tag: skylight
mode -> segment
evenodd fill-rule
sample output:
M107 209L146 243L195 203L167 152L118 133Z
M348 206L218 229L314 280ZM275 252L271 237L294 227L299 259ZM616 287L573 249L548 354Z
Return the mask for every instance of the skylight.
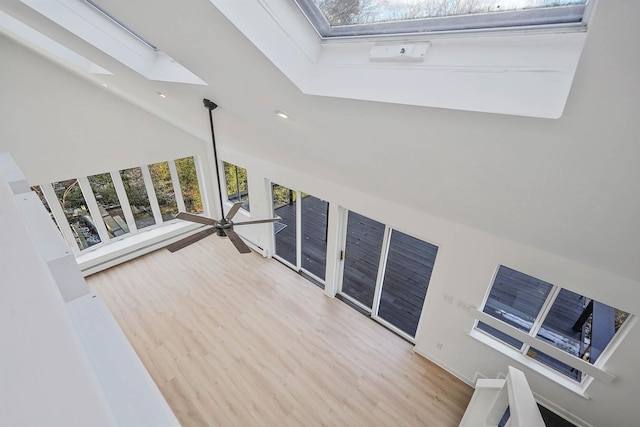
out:
M564 24L581 24L587 0L295 0L322 38L339 37L426 33L449 31L489 29Z
M20 1L92 45L135 71L150 80L205 85L207 84L193 73L119 21L110 15L93 1L85 0L20 0Z
M103 74L108 75L112 73L48 37L1 11L0 12L0 31L11 34L59 59L65 63L81 71L93 74Z

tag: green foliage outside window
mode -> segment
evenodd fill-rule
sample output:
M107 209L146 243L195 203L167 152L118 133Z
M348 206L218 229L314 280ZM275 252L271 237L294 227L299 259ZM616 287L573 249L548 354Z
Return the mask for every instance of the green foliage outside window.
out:
M291 190L287 188L274 183L272 184L273 204L274 209L287 205L295 203L297 198L296 191Z
M163 220L166 221L171 220L178 212L177 204L175 198L175 194L168 164L168 161L154 164L148 166L151 174L153 184Z
M93 222L91 215L87 209L85 199L77 179L71 179L53 183L52 185L61 206L80 250L92 246L101 242L100 238Z
M141 169L140 167L137 167L119 171L134 218L137 228L141 229L155 224L155 220L151 208Z
M175 163L178 175L186 210L188 213L202 213L203 209L202 200L199 187L194 159L192 156L175 160Z
M225 180L227 197L230 202L243 202L243 209L250 211L248 188L247 173L246 169L223 161L224 167Z

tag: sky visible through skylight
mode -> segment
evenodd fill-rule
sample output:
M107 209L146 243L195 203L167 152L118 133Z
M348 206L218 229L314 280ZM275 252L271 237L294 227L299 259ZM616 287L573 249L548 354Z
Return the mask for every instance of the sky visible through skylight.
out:
M585 5L588 0L312 0L326 18L331 27L364 24L370 24L452 16L473 15L506 11L514 11L547 8L555 8L564 6Z

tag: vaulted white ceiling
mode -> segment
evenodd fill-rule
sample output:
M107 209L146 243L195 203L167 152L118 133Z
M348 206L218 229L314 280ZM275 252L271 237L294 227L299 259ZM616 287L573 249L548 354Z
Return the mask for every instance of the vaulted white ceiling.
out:
M640 109L639 58L637 45L640 29L633 20L640 15L640 3L621 0L601 2L594 14L564 113L557 120L305 95L271 61L208 0L169 2L109 0L107 10L207 83L206 87L148 80L16 0L6 0L0 9L114 74L81 76L98 84L107 82L111 91L209 143L208 124L202 98L210 98L221 107L214 112L221 148L245 153L350 186L370 194L632 278L640 279L640 229L636 224L640 214L639 190L640 126L636 114ZM273 110L283 110L292 117L287 123L277 119ZM532 94L520 100L523 104L533 101ZM169 97L161 100L156 93L163 92ZM391 88L398 83L390 79L386 84Z

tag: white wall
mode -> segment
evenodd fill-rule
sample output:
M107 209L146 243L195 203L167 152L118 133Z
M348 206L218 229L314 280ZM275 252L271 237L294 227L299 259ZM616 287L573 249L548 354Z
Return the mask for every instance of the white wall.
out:
M534 392L544 401L544 405L570 419L577 425L592 426L635 426L637 416L633 403L640 390L640 373L635 365L640 347L640 327L633 325L623 343L616 349L604 369L618 377L608 386L594 380L586 391L587 399L526 367L469 336L468 332L473 322L467 309L481 306L497 266L501 264L634 314L640 313L640 283L635 281L492 235L488 233L381 200L309 175L226 149L221 149L221 157L248 168L253 216L270 215L269 201L264 199L264 186L258 189L261 183L270 180L330 201L333 215L338 204L437 245L439 249L416 339L416 350L472 385L477 374L491 378L506 373L508 364L513 364L525 372ZM219 139L225 147L234 145L234 129L226 126L232 124L221 117ZM328 264L330 269L338 265L338 252L328 253ZM328 271L327 293L335 286L333 271ZM256 233L249 238L263 241L271 236ZM339 240L333 227L328 238L331 243ZM250 137L245 128L242 132L244 138ZM254 206L253 199L260 199Z
M11 154L31 185L36 185L132 167L194 155L198 157L205 167L204 181L209 184L205 190L210 201L216 191L210 171L211 142L197 138L121 99L106 89L57 66L10 40L0 35L0 50L2 54L2 65L0 69L1 100L0 105L0 150ZM207 111L202 107L202 123L204 134L208 133ZM165 101L158 96L158 102Z
M4 426L116 426L117 424L87 356L69 318L63 299L40 250L43 245L37 245L20 207L23 194L15 198L8 183L0 172L0 281L0 394L0 424ZM31 213L31 221L39 214L46 215L44 211Z
M488 288L490 279L498 264L503 264L633 313L640 314L640 283L611 274L468 227L349 189L349 182L339 185L324 178L308 175L293 164L285 167L233 150L237 146L250 146L278 136L260 134L236 116L219 109L214 112L220 158L248 168L252 216L261 217L271 213L267 179L330 201L333 213L341 205L435 244L440 247L417 338L417 349L466 381L471 381L477 372L491 377L505 371L510 360L468 336L469 318L465 306L479 306ZM210 165L210 143L191 136L40 58L12 42L0 37L0 50L3 54L0 76L2 99L0 106L0 151L9 151L23 170L29 182L35 184L195 154L203 157L205 165ZM606 386L594 383L589 390L591 400L587 400L526 369L527 376L535 392L584 421L585 425L635 425L634 397L640 393L640 375L634 363L640 350L640 333L636 327L612 357L606 369L618 376L614 383ZM265 226L243 231L249 239L266 248L270 245L271 237ZM328 266L336 265L337 253L331 253ZM454 298L451 305L443 302L446 295ZM331 229L329 239L336 242L335 229ZM207 126L206 112L203 108L203 126ZM212 182L208 171L207 182ZM212 185L209 194L216 191Z

